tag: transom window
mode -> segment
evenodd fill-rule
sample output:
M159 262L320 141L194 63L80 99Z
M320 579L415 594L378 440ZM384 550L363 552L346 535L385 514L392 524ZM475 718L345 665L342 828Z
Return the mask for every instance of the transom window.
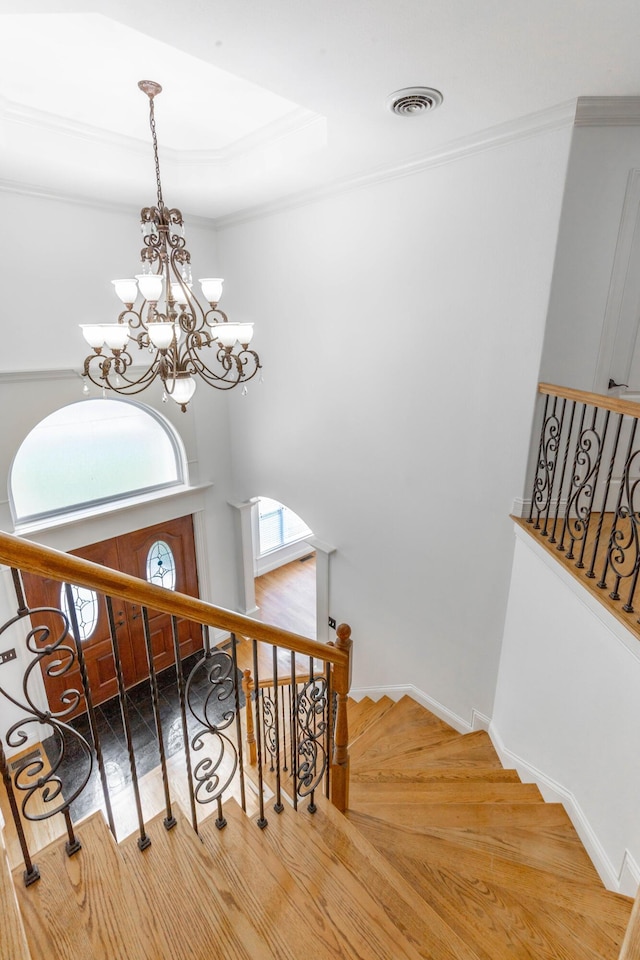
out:
M10 474L10 495L15 522L26 523L119 500L184 483L186 478L186 458L179 437L165 418L150 408L129 400L101 398L80 401L59 409L37 424L24 440L15 457Z

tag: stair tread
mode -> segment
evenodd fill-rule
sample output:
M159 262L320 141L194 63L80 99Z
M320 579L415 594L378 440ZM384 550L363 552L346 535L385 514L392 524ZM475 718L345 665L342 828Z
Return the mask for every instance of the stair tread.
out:
M369 769L364 765L357 771L351 770L351 784L389 783L421 783L477 781L496 783L521 783L517 770L504 768L497 766L467 765L446 766L446 759L442 765L438 764L420 769L409 770L402 768L386 767L382 769Z
M371 724L358 738L350 749L352 767L357 767L359 759L365 752L370 763L397 762L399 758L402 765L423 752L426 744L458 739L461 735L451 727L436 717L410 697L405 696L390 707L376 722Z
M487 733L482 730L465 735L453 734L431 743L426 739L421 746L419 740L412 741L409 747L394 750L391 738L386 745L384 755L378 749L370 751L360 750L352 760L351 767L356 777L361 770L373 767L380 772L388 768L403 768L408 771L427 770L432 767L450 766L472 767L476 765L501 768L500 760ZM362 736L355 744L354 750L358 749L364 740ZM390 710L380 723L385 722L392 712Z
M582 959L589 956L587 941L576 942L575 926L567 923L567 916L583 914L597 922L619 923L619 935L612 935L600 925L599 942L606 940L608 951L593 952L591 956L613 960L617 957L616 944L621 941L630 911L630 900L608 892L594 882L583 883L545 871L524 866L484 852L451 850L446 841L434 840L418 845L414 834L379 822L372 825L363 816L355 816L354 822L403 874L422 896L460 936L468 940L484 960L495 960L499 957L534 957L538 960ZM558 908L567 913L554 924Z
M410 835L415 844L426 850L431 838L445 841L463 857L467 848L494 854L526 865L553 870L566 877L601 883L600 879L563 807L559 804L540 804L533 807L529 804L453 804L402 804L378 805L368 810L377 821L383 821Z
M144 946L143 925L131 912L122 861L101 813L95 813L77 826L77 834L84 848L72 857L66 855L63 841L55 841L38 854L37 861L42 879L28 887L24 887L19 867L13 873L14 883L31 954L39 960L76 960L87 957L98 959L123 956L131 960L142 960L147 956Z
M214 862L218 887L225 899L238 889L242 890L246 907L273 952L258 955L299 960L301 943L312 942L314 956L327 959L339 956L355 960L363 955L349 940L323 909L323 903L310 899L279 857L272 851L261 830L245 816L233 800L225 804L225 816L230 823L220 832L211 818L202 823L200 833ZM418 956L409 944L405 946L396 939L393 947L399 960L418 960ZM308 842L298 850L298 857L307 858L314 852ZM364 954L373 958L389 956L384 949ZM373 941L369 939L367 946L373 951ZM278 818L274 812L270 818Z
M173 812L178 823L169 832L164 828L162 815L158 815L146 826L153 845L143 852L138 850L135 836L129 837L120 845L132 879L130 896L139 905L150 904L149 921L151 928L148 960L176 960L176 941L180 942L180 954L190 960L208 960L212 956L233 960L252 960L256 957L271 958L272 954L261 935L246 915L242 889L237 890L227 899L220 894L216 869L206 847L194 832L184 812L176 805ZM162 907L171 903L171 910Z
M402 803L515 803L545 803L537 785L512 781L498 782L479 780L452 781L438 780L423 782L371 782L353 781L350 786L350 808L367 811L369 807L381 803L385 804Z
M349 737L351 745L373 724L380 720L393 705L391 698L385 696L376 701L366 697L359 701L348 699L348 715Z
M223 833L240 825L243 830L233 837L235 843L247 844L247 839L241 833L251 832L247 854L255 865L254 857L258 854L260 866L272 874L274 860L279 874L294 878L302 904L298 931L279 917L274 939L281 938L283 927L294 942L307 932L314 944L314 955L318 935L309 924L309 906L318 913L325 932L322 936L335 946L336 956L382 960L392 956L398 960L419 960L420 955L399 933L366 890L366 861L361 851L359 862L361 873L354 877L346 873L333 853L327 850L317 830L315 817L302 818L287 804L280 815L270 810L266 829L260 831L252 824L247 825L247 819L237 805L225 803L224 812L230 823ZM211 840L217 846L224 839L205 822L203 828L209 827ZM276 884L276 896L279 901L282 879L276 874L268 881ZM264 881L260 886L260 900L264 898ZM361 838L362 846L369 845ZM256 911L262 908L256 903ZM334 940L329 935L332 931Z
M311 815L304 805L299 805L296 816L300 823L303 837L312 831L314 847L324 848L324 856L334 863L326 883L331 884L330 876L335 876L336 864L349 884L357 884L359 897L365 904L369 896L373 899L374 909L384 912L395 928L403 934L425 960L478 960L477 954L434 912L379 851L364 838L362 833L357 829L323 797L317 797L317 812ZM384 956L398 957L394 946L392 953Z
M599 880L582 881L573 877L560 876L552 870L522 864L498 855L469 847L462 854L449 841L436 837L429 837L423 846L413 831L396 827L364 814L350 813L349 818L380 851L385 850L392 863L412 860L425 864L425 879L421 882L429 886L431 874L452 870L470 882L489 887L494 885L507 889L521 900L532 900L555 909L559 908L592 917L601 924L625 927L633 903L628 897L605 890Z

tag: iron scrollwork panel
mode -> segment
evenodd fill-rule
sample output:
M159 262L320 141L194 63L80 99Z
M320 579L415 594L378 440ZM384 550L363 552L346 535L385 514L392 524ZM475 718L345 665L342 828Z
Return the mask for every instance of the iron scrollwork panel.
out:
M573 556L572 550L575 543L583 540L586 536L594 498L596 477L601 458L602 444L602 436L592 425L582 430L578 439L570 490L566 509L568 534L570 539L570 549L567 556L570 560Z
M636 450L629 458L624 470L620 500L618 504L608 550L608 563L616 578L616 585L611 596L615 599L619 598L618 590L621 580L626 579L632 580L632 592L635 587L640 561L640 539L639 535L640 505L638 493L640 485L640 450ZM625 609L633 610L630 597Z
M534 479L532 503L537 516L536 529L539 529L539 519L550 506L561 432L561 422L555 410L544 419L541 432L540 449L536 467L536 474Z
M297 768L297 792L300 797L307 797L320 785L327 769L328 759L326 747L326 737L328 725L328 688L326 676L311 678L298 689L295 708Z
M0 627L0 636L22 623L27 629L24 648L31 657L23 676L21 695L0 685L0 694L22 712L23 716L9 727L5 734L5 742L10 749L18 750L30 742L46 743L46 759L41 755L25 761L13 774L13 787L22 798L20 807L26 820L39 821L66 811L82 792L91 775L93 767L93 749L86 739L64 720L73 714L83 699L82 691L70 686L60 694L60 710L42 710L37 705L36 682L41 669L50 678L62 677L72 671L78 658L67 615L57 608L40 607L23 610ZM33 625L39 617L44 617L50 622ZM66 763L72 755L73 763Z
M205 750L209 752L194 765L195 799L202 804L220 800L234 778L239 764L238 746L227 732L235 729L238 679L232 656L225 651L215 650L197 662L189 675L186 686L186 700L190 715L195 721L195 729L191 730L191 747L194 753Z

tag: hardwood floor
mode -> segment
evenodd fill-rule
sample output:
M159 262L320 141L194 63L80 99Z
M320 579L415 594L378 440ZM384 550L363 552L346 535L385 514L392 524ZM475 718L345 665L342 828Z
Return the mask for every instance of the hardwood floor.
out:
M42 876L38 883L24 888L20 867L0 875L0 957L15 960L108 960L173 960L176 956L205 960L213 955L223 960L305 960L311 951L318 960L517 960L617 960L632 906L631 899L605 891L561 805L545 803L535 787L520 783L516 771L504 771L485 733L459 734L406 696L395 704L389 700L350 702L352 796L347 819L317 792L315 813L302 801L294 812L286 794L280 815L274 813L271 796L265 804L266 829L258 829L255 805L247 818L232 797L224 806L225 830L218 829L212 817L201 820L197 837L177 798L175 829L166 831L161 813L147 823L152 845L141 853L135 833L116 845L98 813L77 826L84 848L69 860L59 840L36 855ZM629 940L625 960L639 956Z
M316 560L314 555L307 559L294 561L255 579L256 602L261 612L261 620L313 639L316 639Z

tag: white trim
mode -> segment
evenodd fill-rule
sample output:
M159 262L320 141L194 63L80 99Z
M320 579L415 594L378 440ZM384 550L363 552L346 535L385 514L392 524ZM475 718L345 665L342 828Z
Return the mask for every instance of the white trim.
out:
M255 564L255 576L258 577L263 575L289 563L307 556L315 552L314 548L310 546L306 540L299 540L286 544L267 553L256 557Z
M488 150L572 125L575 118L576 101L572 100L538 112L479 131L469 136L452 141L428 154L408 160L398 165L375 169L365 173L347 177L273 201L229 214L215 219L216 228L223 228L293 209L364 186L413 175L422 171L460 160Z
M523 782L533 782L537 784L546 802L558 802L563 805L598 873L607 889L634 897L640 878L640 869L631 855L626 851L619 871L616 870L573 792L559 783L506 747L498 730L492 721L489 732L494 746L504 767L516 769Z
M368 172L347 177L282 198L219 217L203 218L189 214L189 222L211 226L217 229L262 218L269 215L296 208L364 186L413 175L422 171L472 156L478 153L572 125L575 119L576 101L571 100L517 119L505 122L448 143L428 154L415 157L397 165L375 169ZM0 191L15 193L106 209L132 210L134 205L75 196L38 185L0 179Z
M82 510L59 514L33 523L16 523L13 528L16 535L27 537L35 533L72 526L90 520L102 518L107 515L134 510L138 510L141 506L153 503L184 499L187 503L194 495L198 495L214 485L210 482L192 486L184 484L154 492L148 491L134 497L100 504L98 510L94 505ZM193 513L202 507L194 508L185 509L187 513Z

